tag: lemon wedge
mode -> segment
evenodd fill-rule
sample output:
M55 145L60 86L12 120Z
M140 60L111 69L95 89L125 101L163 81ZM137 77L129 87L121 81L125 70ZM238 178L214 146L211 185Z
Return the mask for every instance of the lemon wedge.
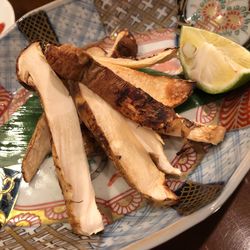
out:
M181 30L179 55L184 71L188 78L197 82L197 87L198 87L208 93L216 94L225 92L238 87L249 82L250 85L250 52L238 44L230 40L212 32L187 26L183 26Z

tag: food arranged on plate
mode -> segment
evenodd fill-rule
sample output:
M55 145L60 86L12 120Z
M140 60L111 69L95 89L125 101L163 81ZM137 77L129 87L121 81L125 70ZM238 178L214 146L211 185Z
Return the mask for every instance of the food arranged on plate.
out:
M214 33L190 27L184 27L181 32L180 41L180 57L184 70L187 75L187 77L197 82L197 86L207 93L215 94L222 93L240 86L249 82L250 78L250 56L249 51L238 44L228 39Z
M187 140L215 145L223 141L226 130L222 125L207 125L188 120L175 112L174 108L184 103L191 95L193 90L196 86L211 93L219 93L238 87L247 82L249 76L250 62L250 54L242 47L228 40L210 32L184 26L181 31L180 48L169 49L147 58L137 58L137 46L136 41L131 33L125 30L118 33L113 45L109 50L103 48L99 42L80 48L67 44L57 45L34 42L21 52L17 60L17 78L25 88L36 92L39 96L44 112L38 122L22 162L22 169L24 180L30 183L46 156L52 152L56 172L65 201L70 224L75 233L83 235L89 235L102 231L104 227L101 214L95 200L95 195L90 176L87 155L98 154L106 154L129 185L139 192L150 201L161 206L171 206L178 203L179 198L166 184L166 180L170 175L179 178L184 178L182 172L171 165L163 150L164 142L162 138L169 136L180 137ZM163 75L159 76L152 75L136 70L169 60L175 57L179 57L186 75L186 79L176 76ZM167 138L164 143L169 143Z

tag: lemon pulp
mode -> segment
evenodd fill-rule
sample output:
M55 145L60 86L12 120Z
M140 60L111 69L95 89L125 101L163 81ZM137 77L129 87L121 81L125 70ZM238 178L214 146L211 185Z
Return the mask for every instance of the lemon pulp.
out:
M250 52L241 46L230 40L214 33L208 31L186 26L183 26L181 31L180 40L180 48L179 52L181 63L188 78L197 82L198 87L209 93L222 93L242 85L250 81Z

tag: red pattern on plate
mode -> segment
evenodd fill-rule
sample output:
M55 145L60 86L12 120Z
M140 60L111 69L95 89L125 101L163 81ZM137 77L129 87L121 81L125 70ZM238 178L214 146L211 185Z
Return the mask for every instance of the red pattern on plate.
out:
M250 88L246 89L245 89L243 93L235 92L229 96L224 98L220 111L220 121L222 126L226 127L227 130L242 128L247 126L250 125Z
M29 91L23 88L21 88L15 93L11 102L8 107L2 115L1 117L0 115L0 126L7 122L10 118L13 113L17 111L17 109L21 107L29 98L31 94L30 93Z
M0 116L5 112L8 107L10 102L11 102L12 96L12 94L6 90L5 89L5 88L0 85Z
M5 23L1 22L0 25L0 35L2 33L5 27Z
M205 123L203 124L211 123L216 117L216 116L218 109L216 103L210 103L205 105L204 105L197 108L196 117L196 121L200 123Z
M13 226L17 226L22 223L23 225L33 227L37 227L41 225L41 221L39 217L40 216L38 216L34 214L28 213L21 213L11 218L8 222L9 225Z
M66 211L66 207L65 205L63 206L57 207L59 206L45 208L45 215L48 219L57 220L61 220L67 218L68 218Z
M107 186L110 187L111 187L118 178L122 177L122 176L120 172L117 172L113 174L109 180Z
M136 33L135 36L137 44L139 45L152 43L160 41L169 40L174 40L176 36L175 32L171 29L164 29L160 30L154 30L143 33Z
M190 170L194 165L197 159L197 154L194 149L193 147L188 144L185 144L182 148L182 149L180 150L185 151L185 156L184 154L176 155L172 162L173 167L175 167L179 169L183 172L186 172Z
M112 211L113 212L119 215L123 215L131 212L137 210L135 209L139 208L143 200L142 195L134 190L132 190L132 192L124 197L121 197L121 199L112 199L109 203L109 205Z

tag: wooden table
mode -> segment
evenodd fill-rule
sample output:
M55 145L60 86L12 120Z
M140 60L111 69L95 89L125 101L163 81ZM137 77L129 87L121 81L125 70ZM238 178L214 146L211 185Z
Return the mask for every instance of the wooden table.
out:
M194 250L198 249L207 250L250 250L250 172L249 172L237 189L227 202L222 207L219 211L202 222L185 232L171 240L155 248L155 250L162 250L164 249L175 250L179 249L184 250ZM27 0L8 0L14 8L16 17L16 20L29 11L52 1L50 0L37 0L33 1Z

